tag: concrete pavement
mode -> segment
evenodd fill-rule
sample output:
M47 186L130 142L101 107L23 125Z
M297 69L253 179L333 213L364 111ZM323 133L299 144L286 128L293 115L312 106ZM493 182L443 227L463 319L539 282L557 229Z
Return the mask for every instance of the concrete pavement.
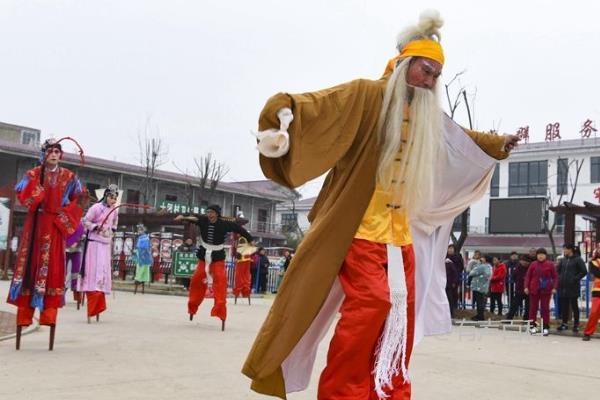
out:
M251 343L271 304L271 299L254 299L251 307L243 302L235 307L229 299L227 330L221 333L219 319L208 317L212 301L204 302L193 322L188 322L185 297L117 292L108 299L108 311L102 315L100 323L87 324L84 310L76 311L73 301L60 311L54 352L47 351L48 328L44 327L22 338L22 351L14 351L14 340L0 342L0 400L75 399L268 399L249 391L249 381L239 372ZM553 336L537 337L510 332L463 327L455 329L451 335L425 339L415 350L411 371L414 388L413 399L528 399L583 399L593 394L600 383L600 340L585 342L575 338ZM315 399L319 373L324 365L330 333L321 345L309 390L288 396L292 400ZM9 282L0 282L0 298L5 298ZM14 311L10 305L1 302L0 311Z

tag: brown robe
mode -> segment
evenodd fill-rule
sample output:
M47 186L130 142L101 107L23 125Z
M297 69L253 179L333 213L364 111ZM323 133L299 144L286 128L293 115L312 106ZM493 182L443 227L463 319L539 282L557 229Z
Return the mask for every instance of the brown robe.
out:
M292 110L294 119L289 128L290 150L285 156L278 158L260 157L261 167L266 177L287 187L294 188L329 171L318 197L309 215L311 226L293 258L270 311L255 340L242 372L253 380L251 388L260 393L287 398L281 365L310 326L328 295L374 191L379 150L377 136L379 118L388 77L377 80L357 80L317 92L293 95L280 93L270 98L262 111L259 122L259 131L279 127L277 112L286 106ZM490 156L501 160L508 155L502 150L505 138L471 131L466 132Z

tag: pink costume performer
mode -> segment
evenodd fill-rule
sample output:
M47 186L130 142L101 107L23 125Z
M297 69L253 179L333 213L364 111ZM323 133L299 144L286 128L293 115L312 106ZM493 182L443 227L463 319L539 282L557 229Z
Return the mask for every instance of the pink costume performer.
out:
M79 292L86 292L88 323L93 315L99 318L99 314L106 309L105 294L110 294L112 281L111 276L111 246L113 234L117 227L118 217L118 212L114 211L118 194L118 186L109 184L101 201L90 207L84 219L84 225L88 232L86 244L84 250L84 263L81 269L77 287Z

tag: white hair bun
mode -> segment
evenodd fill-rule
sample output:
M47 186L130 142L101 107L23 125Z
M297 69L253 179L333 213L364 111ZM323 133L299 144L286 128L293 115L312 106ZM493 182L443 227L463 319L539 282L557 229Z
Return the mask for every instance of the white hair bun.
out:
M444 22L438 10L431 9L423 11L420 15L419 20L418 26L417 24L418 29L423 35L428 36L435 35L439 36L439 29L443 26Z

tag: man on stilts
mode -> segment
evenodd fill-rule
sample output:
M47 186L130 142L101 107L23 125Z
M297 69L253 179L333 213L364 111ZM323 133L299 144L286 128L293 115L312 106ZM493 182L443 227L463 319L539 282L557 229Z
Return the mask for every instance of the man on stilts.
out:
M61 144L49 139L42 146L40 159L41 165L29 170L15 188L19 201L28 211L18 248L14 273L7 301L17 306L17 332L16 349L20 350L20 345L22 328L31 325L35 308L40 311L40 325L50 326L49 351L53 349L58 309L64 306L65 276L65 238L74 233L83 213L83 208L87 195L76 175L71 171L58 165L63 155Z
M309 215L311 227L290 264L268 316L241 371L252 379L252 390L286 399L286 393L307 389L318 346L339 309L342 314L329 347L327 363L319 381L318 400L410 399L411 391L408 369L413 344L421 335L447 332L451 327L445 293L444 261L452 220L486 192L497 159L505 158L518 140L515 136L495 136L464 130L442 113L435 90L444 62L439 29L443 23L437 12L423 13L418 25L407 29L399 35L397 47L400 54L389 63L383 78L376 81L362 79L317 92L302 94L279 93L269 99L261 114L257 136L261 167L267 177L292 189L329 171L318 198Z
M245 229L232 220L225 219L221 215L221 208L217 205L209 205L207 209L207 215L188 216L178 215L174 220L181 221L189 221L198 225L201 239L197 253L199 261L190 282L188 308L189 317L191 322L205 296L208 286L212 284L214 295L214 305L210 314L222 320L222 330L224 330L227 312L226 307L227 285L224 244L227 235L233 232L238 233L248 241L252 242L253 238Z
M237 304L237 300L239 296L248 298L248 304L251 305L251 255L256 252L257 248L249 245L245 238L239 238L236 250L236 263L235 267L233 292L235 304Z

